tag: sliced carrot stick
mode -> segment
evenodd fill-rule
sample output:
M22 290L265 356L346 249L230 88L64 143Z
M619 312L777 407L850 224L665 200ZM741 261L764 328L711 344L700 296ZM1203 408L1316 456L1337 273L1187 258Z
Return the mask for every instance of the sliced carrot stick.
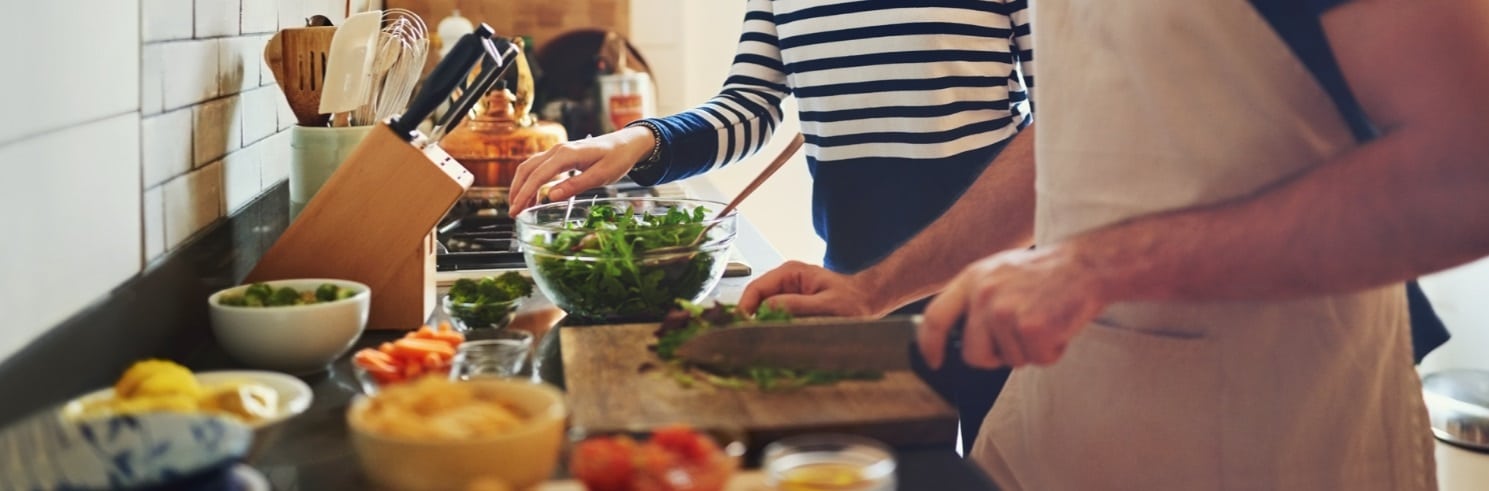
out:
M434 338L436 331L431 327L426 325L407 336L407 338L428 339Z
M437 326L437 331L442 332L453 332L453 327L449 321L440 321Z
M460 333L451 331L440 331L435 333L434 339L445 342L453 347L456 347L465 341L464 335Z
M406 338L394 342L394 347L395 355L401 358L407 358L415 360L422 359L427 353L438 353L444 355L454 356L455 348L444 342L438 340L426 339Z
M391 355L393 354L393 346L391 342L384 342L379 345L378 351Z

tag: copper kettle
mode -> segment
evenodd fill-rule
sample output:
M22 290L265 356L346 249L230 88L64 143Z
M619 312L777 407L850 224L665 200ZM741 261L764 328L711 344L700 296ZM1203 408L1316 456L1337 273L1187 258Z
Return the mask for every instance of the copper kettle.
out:
M530 157L555 146L567 140L567 133L561 124L539 120L530 112L533 104L533 82L532 75L523 51L523 40L516 38L516 93L505 89L489 91L473 108L466 121L441 140L440 146L475 176L474 187L497 188L509 188L514 178L516 166Z

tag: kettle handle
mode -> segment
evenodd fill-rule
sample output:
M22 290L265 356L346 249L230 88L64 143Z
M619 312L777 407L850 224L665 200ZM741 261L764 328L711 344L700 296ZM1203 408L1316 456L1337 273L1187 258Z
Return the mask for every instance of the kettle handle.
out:
M513 112L513 118L520 126L528 126L532 124L534 119L531 114L531 110L534 103L534 93L535 89L533 75L525 53L525 40L521 37L514 37L510 40L516 47L515 64L516 76L515 99L512 104Z

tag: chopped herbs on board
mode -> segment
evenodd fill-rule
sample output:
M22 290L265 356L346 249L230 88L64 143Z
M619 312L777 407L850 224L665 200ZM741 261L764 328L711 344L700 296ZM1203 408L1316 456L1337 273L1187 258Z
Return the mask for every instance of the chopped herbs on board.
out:
M787 322L791 320L789 312L762 305L752 319L739 314L733 305L716 304L711 307L703 307L684 300L677 300L680 309L669 312L656 332L656 344L651 347L666 364L666 373L684 387L691 387L700 382L719 387L737 389L753 386L761 390L776 390L828 384L844 380L877 380L884 376L879 372L846 372L811 370L796 370L773 367L754 367L734 373L725 373L686 363L675 355L676 349L690 338L711 329L723 329L736 325L760 322ZM647 373L657 368L645 363L639 370Z

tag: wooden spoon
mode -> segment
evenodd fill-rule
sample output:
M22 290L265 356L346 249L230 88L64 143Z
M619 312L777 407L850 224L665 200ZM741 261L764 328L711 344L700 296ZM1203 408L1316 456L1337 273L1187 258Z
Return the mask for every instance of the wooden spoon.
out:
M320 94L324 80L326 56L336 27L312 27L283 29L275 34L265 46L264 57L296 117L298 123L303 126L326 126L331 115L319 113Z
M664 255L676 253L688 253L688 254L650 260L649 264L657 264L689 260L699 252L698 248L706 238L709 231L721 221L716 219L726 216L731 212L789 160L804 145L804 136L798 132L791 141L761 173L752 181L721 211L717 214L714 221L704 228L690 244L683 246L674 246L651 249L644 253L648 255L659 254Z

